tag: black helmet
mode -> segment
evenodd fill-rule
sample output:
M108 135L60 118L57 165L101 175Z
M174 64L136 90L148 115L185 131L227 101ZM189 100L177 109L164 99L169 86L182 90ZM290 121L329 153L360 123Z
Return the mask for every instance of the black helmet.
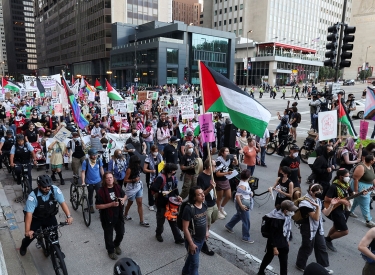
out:
M22 134L17 134L16 137L17 142L19 140L24 140L24 135Z
M42 186L43 187L47 187L52 185L52 180L49 175L41 175L43 176L38 176L37 179L37 184Z
M118 260L115 265L114 268L114 275L142 275L141 272L140 268L137 263L135 263L132 259L128 258L123 258L119 260Z
M10 134L13 135L13 131L11 130L7 130L6 133L6 135Z

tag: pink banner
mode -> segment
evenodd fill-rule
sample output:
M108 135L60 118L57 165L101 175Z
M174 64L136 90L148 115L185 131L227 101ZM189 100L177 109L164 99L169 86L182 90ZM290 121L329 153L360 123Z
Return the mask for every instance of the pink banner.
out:
M361 140L365 140L367 135L368 131L369 122L365 121L366 120L361 120L360 123L360 138Z
M199 121L201 133L201 137L203 142L211 142L215 141L214 129L212 119L212 113L207 113L209 114L204 114L199 116Z

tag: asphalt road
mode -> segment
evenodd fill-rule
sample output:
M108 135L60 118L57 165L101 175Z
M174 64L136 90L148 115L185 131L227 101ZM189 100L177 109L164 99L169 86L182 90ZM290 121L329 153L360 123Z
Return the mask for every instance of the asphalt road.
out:
M262 259L267 241L260 234L261 217L273 209L274 203L269 194L255 197L256 204L251 214L251 238L255 241L254 245L241 242L241 222L234 229L236 233L230 234L223 227L235 212L233 202L229 202L225 209L229 216L224 220L219 220L213 224L211 229L214 233L209 241L211 247L219 254L224 256L228 261L217 255L213 257L201 255L201 264L200 273L205 275L252 274L257 271L256 259L246 260L232 245L228 245L223 239L227 240L256 258ZM143 274L181 274L185 249L181 246L174 244L172 235L168 225L166 223L163 243L157 242L155 238L155 212L148 211L147 204L147 196L144 196L144 210L145 218L152 226L148 228L140 227L135 205L131 207L130 214L134 219L125 223L126 231L122 245L123 255L135 259L141 267ZM74 220L74 225L61 228L61 246L66 255L66 263L70 274L111 274L114 262L108 258L104 245L103 234L97 211L92 217L92 222L89 228L84 225L81 210L71 210ZM328 251L331 269L337 274L349 275L354 274L360 274L364 263L358 252L357 246L361 238L368 231L361 217L357 219L350 218L348 222L349 230L349 235L333 242L339 252ZM257 166L254 175L259 178L259 189L255 192L258 194L264 191L275 182L277 175L277 169L281 160L280 156L266 156L267 168ZM22 232L24 228L22 217L22 204L14 202L14 198L20 194L19 186L14 185L10 176L3 171L0 174L0 179L4 185L12 186L14 194L8 192L7 195L16 217L19 226ZM52 266L50 260L45 258L40 250L36 250L34 241L30 246L28 252L32 254L38 270L41 275L53 274ZM299 127L297 143L301 146L309 128L308 112L309 108L307 99L300 99L298 107L302 115L302 122ZM303 274L294 268L295 261L301 240L298 228L293 226L293 239L290 244L289 260L288 264L289 270L288 274ZM269 98L267 94L259 101L265 106L276 116L276 111L282 111L286 106L286 100L279 99L275 100ZM306 164L301 164L302 184L303 194L307 190L306 178L310 173L310 169ZM346 93L353 92L359 98L365 85L356 85L358 86L345 87ZM69 205L69 183L61 188ZM279 273L278 260L274 259L271 265L274 272ZM332 225L332 222L327 218L324 227L326 233ZM275 117L271 121L269 129L273 130L278 123ZM64 178L68 179L72 177L71 171L63 171ZM33 170L33 178L45 172ZM353 122L359 131L359 120ZM241 271L233 265L241 266L246 272ZM316 260L313 255L309 257L309 262ZM289 90L287 96L292 95ZM360 214L358 208L355 213ZM62 214L60 220L65 219Z

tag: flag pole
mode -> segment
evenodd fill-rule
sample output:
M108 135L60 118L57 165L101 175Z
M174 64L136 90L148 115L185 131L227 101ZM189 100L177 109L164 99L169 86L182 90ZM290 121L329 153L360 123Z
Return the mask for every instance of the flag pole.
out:
M208 157L210 160L210 167L212 182L214 183L215 187L214 189L213 187L214 193L215 198L217 198L216 189L216 184L214 180L213 169L212 162L212 158L210 148L210 143L208 142L206 142L207 147ZM206 112L204 101L204 91L202 83L201 66L201 60L198 60L199 77L200 79L201 89L203 109L203 114L207 113Z
M340 92L338 96L339 96L338 102L339 100L339 105L338 118L340 115L340 106L343 108L341 100L341 95ZM339 131L338 129L339 133L339 138L341 141L342 136L341 135L341 130L342 124L340 119L339 121L339 126L338 124L339 128Z

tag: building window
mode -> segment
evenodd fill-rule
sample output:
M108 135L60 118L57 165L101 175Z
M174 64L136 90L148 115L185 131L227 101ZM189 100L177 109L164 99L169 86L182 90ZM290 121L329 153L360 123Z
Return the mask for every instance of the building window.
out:
M220 9L219 12L219 14L222 14L222 9Z
M215 10L214 15L217 15L217 10Z
M178 84L178 69L176 68L168 68L167 71L167 84Z
M240 37L243 33L242 29L239 29L238 34Z
M232 22L231 18L230 20L229 18L229 24L233 23Z
M240 4L240 10L243 10L243 4Z
M224 11L224 13L227 13L227 8L225 8Z
M224 25L226 25L226 20L224 20Z
M242 22L242 17L240 17L240 22Z
M221 26L221 21L219 21L219 26Z
M167 49L167 63L170 64L178 64L178 49Z
M235 5L235 11L237 11L237 5Z
M214 22L214 27L217 27L217 22Z
M237 18L234 18L234 23L237 23Z
M232 12L232 7L229 7L229 12Z
M235 30L233 31L235 35L237 35L237 31Z

